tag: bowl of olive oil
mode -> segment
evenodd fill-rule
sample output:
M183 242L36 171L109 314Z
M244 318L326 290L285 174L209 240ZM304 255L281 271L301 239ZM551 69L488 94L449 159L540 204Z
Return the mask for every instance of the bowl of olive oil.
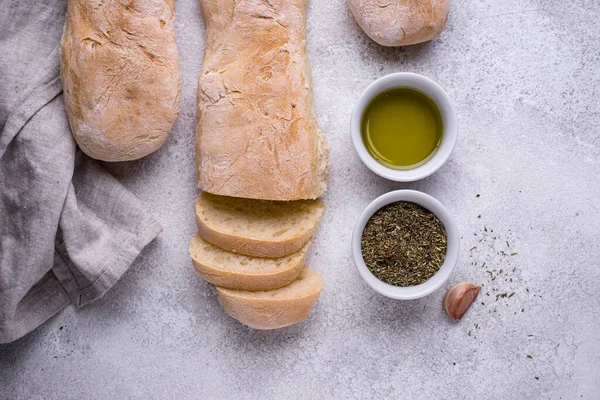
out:
M407 182L425 178L439 169L448 159L455 145L458 130L457 117L451 101L442 88L431 80L421 75L410 73L395 73L380 78L367 87L360 97L353 111L351 121L351 132L354 145L359 156L366 166L378 175L391 180Z

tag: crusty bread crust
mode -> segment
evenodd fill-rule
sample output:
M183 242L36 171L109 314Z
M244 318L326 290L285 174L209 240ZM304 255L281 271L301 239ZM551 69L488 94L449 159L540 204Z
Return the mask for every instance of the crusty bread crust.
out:
M197 175L199 188L210 193L227 196L271 200L315 199L323 195L326 185L329 150L317 124L313 101L311 73L306 50L306 0L241 1L225 0L200 0L207 31L204 59L199 81L198 96L197 151Z
M306 287L303 293L287 297L269 297L259 298L249 295L251 292L233 290L217 287L218 299L228 314L243 324L255 329L265 330L276 329L291 325L296 324L306 319L312 307L318 299L323 286L323 281L320 277L316 283ZM301 274L315 274L307 266Z
M402 46L420 43L434 39L440 35L447 22L450 6L450 0L400 0L385 2L385 4L377 0L348 0L349 7L359 25L372 40L384 46Z
M309 244L306 244L300 251L289 256L281 262L281 267L276 270L263 271L257 270L253 272L247 271L235 271L228 269L206 262L200 257L195 256L200 249L197 248L202 241L201 237L197 234L192 240L190 244L190 253L196 271L208 282L221 287L238 290L255 291L262 291L280 288L287 285L296 279L304 267L307 255ZM248 261L252 264L252 259Z
M279 239L270 238L266 239L244 236L222 231L217 227L211 224L202 216L201 207L201 196L199 196L196 205L196 220L199 234L207 241L218 247L232 252L255 257L276 258L280 258L297 252L311 240L325 212L325 205L320 202L318 204L322 211L310 229L303 230L297 234L291 237Z
M67 17L61 43L61 77L63 86L65 107L74 137L80 148L91 157L107 161L121 161L137 159L157 150L164 144L179 112L180 90L180 75L174 29L174 0L132 0L128 2L113 0L69 0Z

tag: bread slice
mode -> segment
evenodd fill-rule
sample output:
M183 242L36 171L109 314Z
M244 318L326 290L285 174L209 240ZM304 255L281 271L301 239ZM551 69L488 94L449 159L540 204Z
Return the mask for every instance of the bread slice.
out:
M304 267L309 245L308 243L298 252L282 258L275 259L250 257L229 252L211 244L204 239L197 233L192 239L189 249L195 269L208 282L225 288L252 291L260 291L276 289L289 284L296 279Z
M252 328L264 330L275 329L298 323L306 319L312 307L318 298L323 286L323 281L321 275L306 267L301 272L297 279L290 284L279 289L257 292L234 290L217 287L218 298L227 313L240 322Z
M196 216L199 234L207 241L221 248L232 252L255 257L280 258L298 252L312 237L324 214L325 208L324 204L315 200L304 200L289 202L281 202L235 198L222 196L218 196L203 192L198 198L196 204Z

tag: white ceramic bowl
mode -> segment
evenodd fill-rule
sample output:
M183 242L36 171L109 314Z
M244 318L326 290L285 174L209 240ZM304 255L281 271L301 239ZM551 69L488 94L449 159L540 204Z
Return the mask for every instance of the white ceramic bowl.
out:
M372 171L378 175L393 181L408 182L424 178L434 173L447 161L456 143L458 132L458 121L454 107L450 99L443 89L435 82L421 75L412 73L393 73L378 79L369 85L360 96L353 110L351 118L351 133L354 146L362 162ZM382 164L372 157L366 148L361 136L361 121L365 109L374 97L383 92L394 88L413 88L423 93L433 100L439 108L442 118L444 127L442 141L434 156L424 164L412 169L394 169Z
M421 192L412 190L399 190L386 193L369 204L359 217L355 225L352 237L352 250L355 264L361 276L370 287L382 295L395 299L408 300L420 298L430 294L441 287L448 279L456 266L459 254L460 238L456 224L447 210L440 202L431 196ZM434 213L444 225L447 236L447 250L444 262L436 274L424 283L416 286L404 287L393 286L378 279L368 269L363 258L361 248L361 240L363 231L368 221L374 213L384 206L398 201L406 201L415 203Z

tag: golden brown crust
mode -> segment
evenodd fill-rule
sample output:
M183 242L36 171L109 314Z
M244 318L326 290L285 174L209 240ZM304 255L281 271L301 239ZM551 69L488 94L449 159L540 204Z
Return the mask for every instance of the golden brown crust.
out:
M61 75L63 86L65 107L74 137L81 149L91 157L107 161L122 161L140 158L160 148L166 140L179 111L180 83L179 65L173 25L174 7L172 0L69 0L67 18L61 43Z
M365 0L348 0L349 6L357 22L369 37L379 44L386 46L401 46L419 43L435 39L442 31L446 24L450 7L450 0L399 0L395 1Z
M306 52L306 0L236 1L200 0L207 31L207 41L198 92L197 159L198 185L202 190L215 194L238 197L273 200L315 199L323 195L326 185L328 149L317 124L314 109L310 69Z

